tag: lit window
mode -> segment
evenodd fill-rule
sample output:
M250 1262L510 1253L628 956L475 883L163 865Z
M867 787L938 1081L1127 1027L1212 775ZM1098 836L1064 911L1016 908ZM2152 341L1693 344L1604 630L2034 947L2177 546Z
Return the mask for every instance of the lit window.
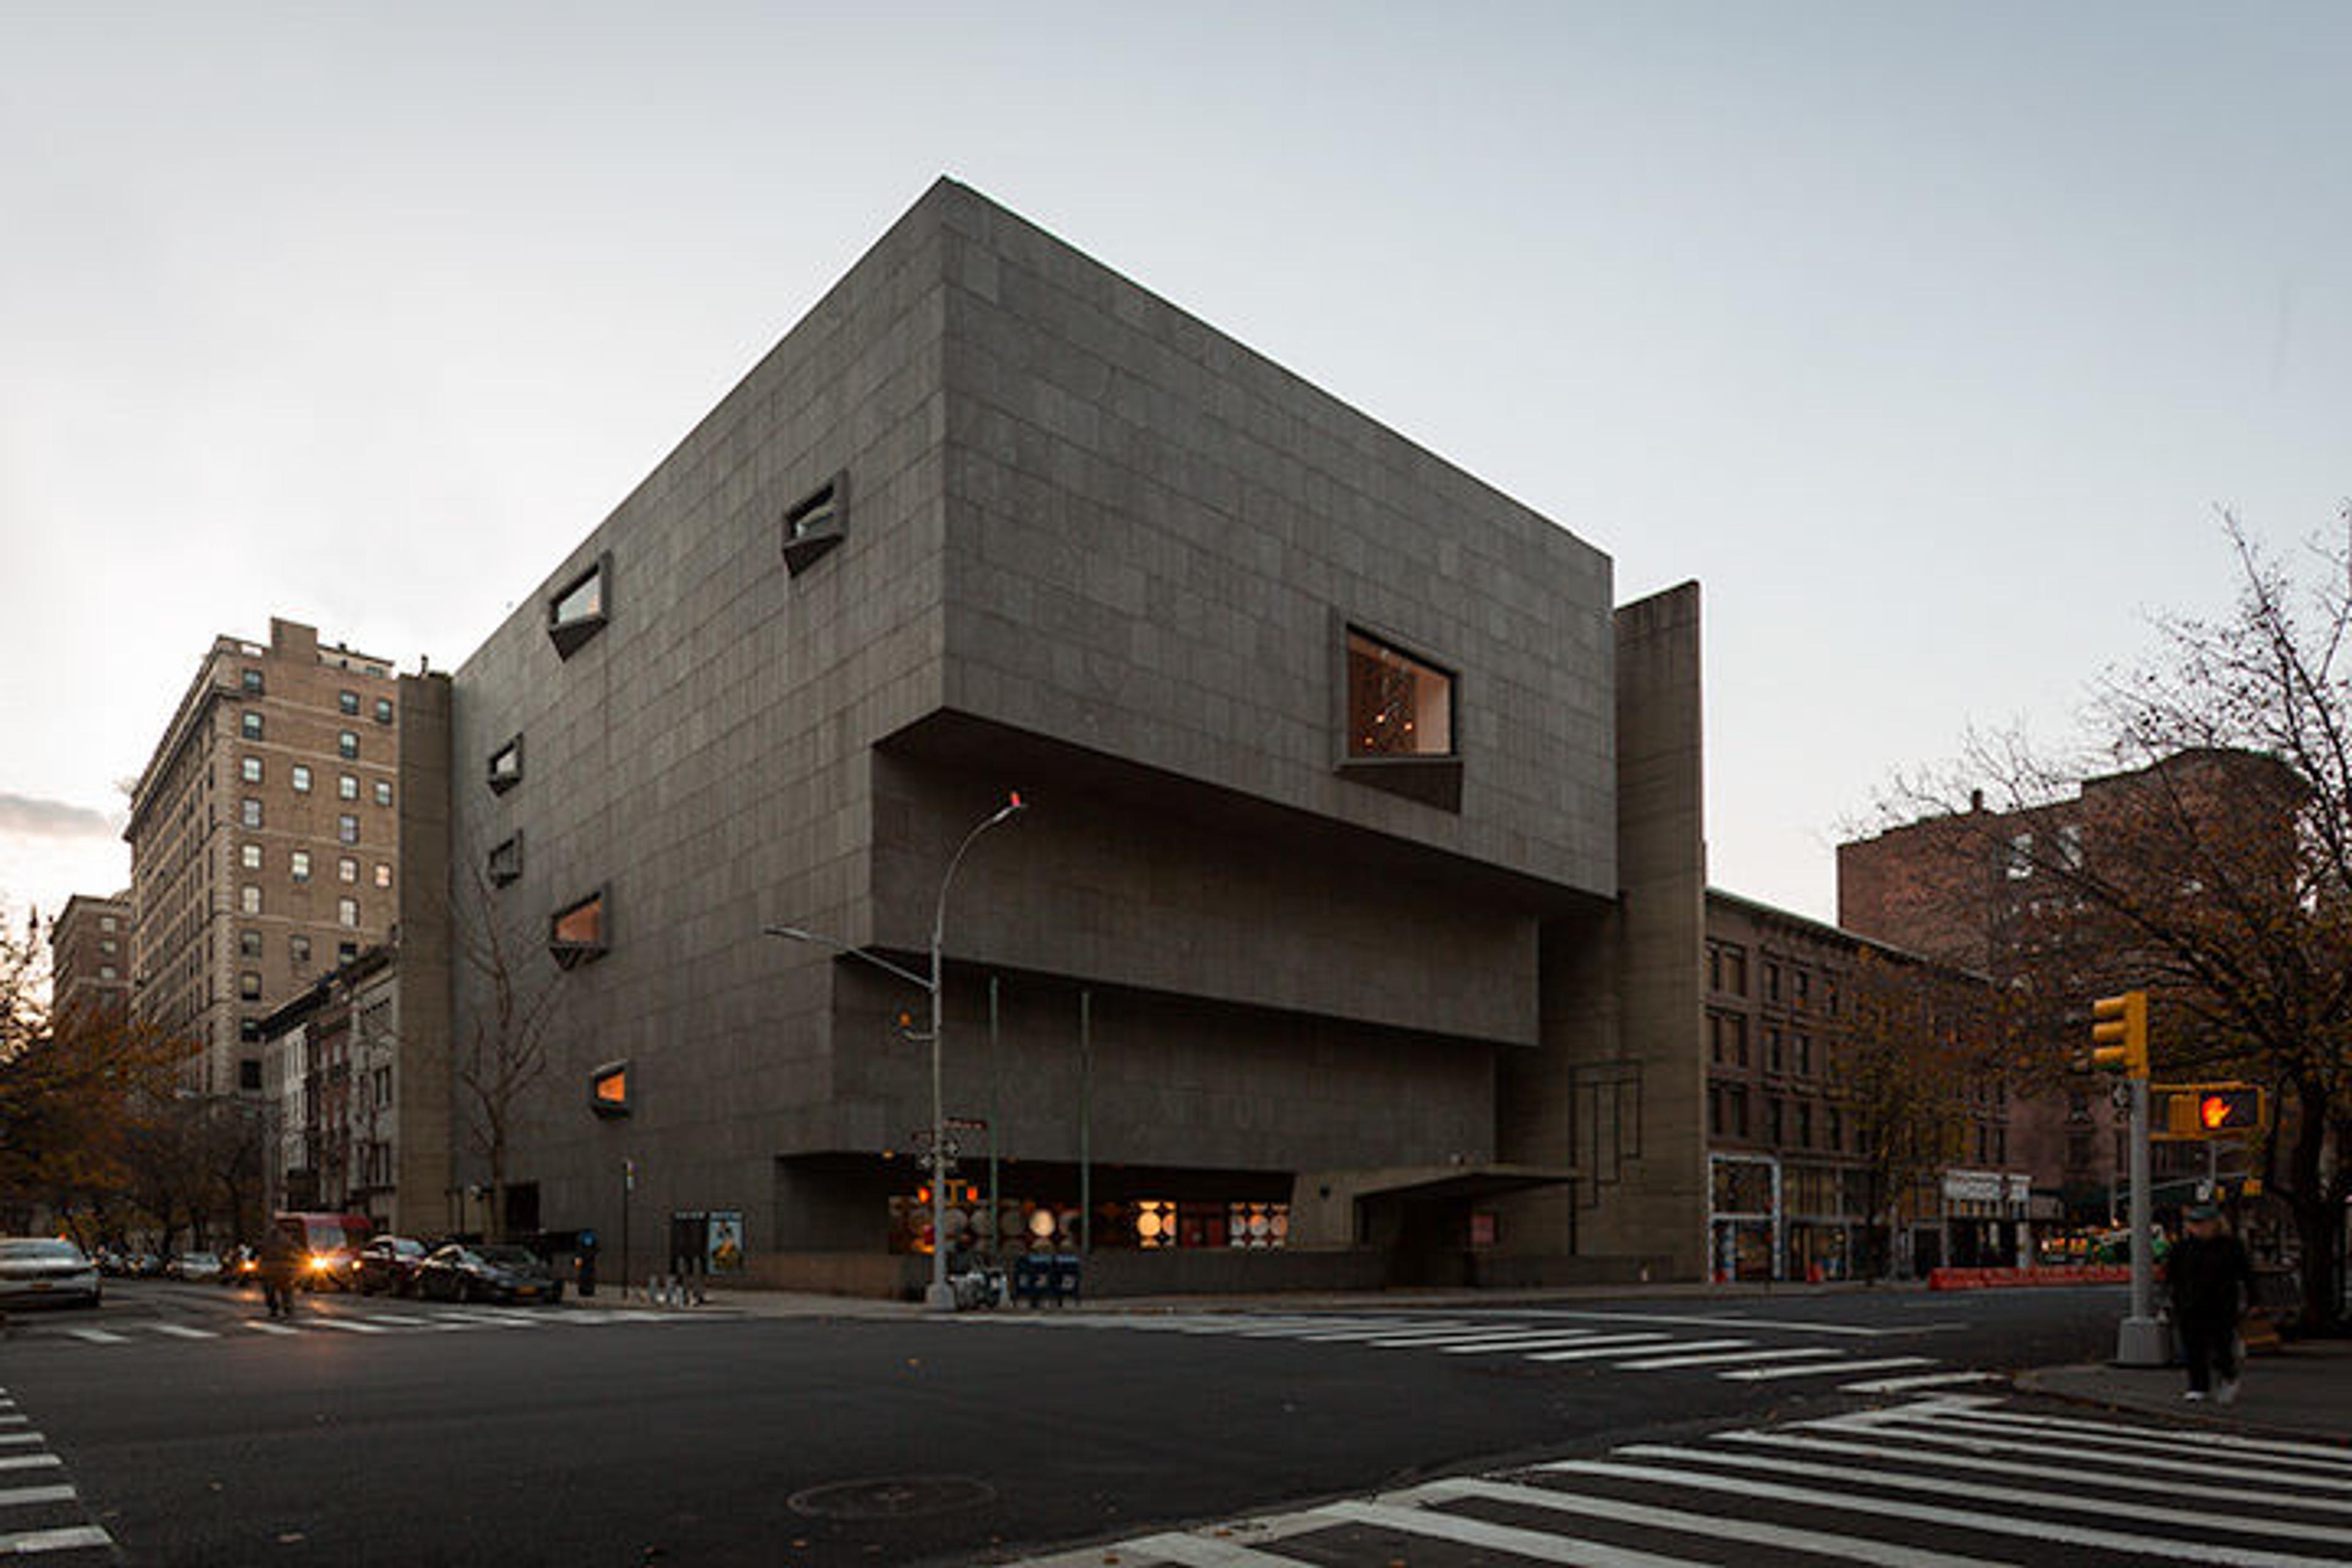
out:
M840 474L785 511L782 521L782 552L789 572L796 575L844 540L845 530L846 474Z
M523 778L523 738L519 732L490 756L488 763L488 781L493 792L502 794L517 786Z
M241 912L247 915L258 916L262 911L262 891L258 885L246 884L240 887L239 893Z
M505 886L518 880L523 870L523 834L520 831L493 847L488 856L487 873L493 885Z
M392 786L389 782L378 780L374 782L373 788L373 804L381 807L390 807L393 803L393 795Z
M550 951L565 968L602 955L609 950L609 932L604 908L605 895L602 889L552 915L550 926Z
M338 816L338 832L339 841L347 845L354 845L360 842L359 820L356 816L343 815Z
M260 784L263 781L263 765L260 758L248 756L240 760L240 772L242 782L251 784Z
M248 870L261 870L263 862L263 852L260 844L248 843L240 847L240 862L243 868Z
M349 857L342 857L338 859L338 871L339 880L343 883L355 885L358 880L359 864L356 858Z
M394 703L390 698L377 698L373 706L374 721L381 725L390 725L394 719Z
M264 727L263 715L257 711L247 710L240 713L240 734L243 739L256 741L263 740Z
M290 854L291 879L297 883L307 883L311 878L311 857L308 850L295 849Z
M262 981L257 972L247 971L241 973L239 978L239 995L242 1000L257 1000L261 997Z
M353 690L341 690L338 695L338 705L341 712L347 715L357 715L361 710L360 696Z
M1453 753L1451 710L1452 679L1447 674L1352 628L1347 635L1349 729L1348 745L1350 757L1444 756Z
M360 922L360 907L357 899L346 897L338 900L338 924L345 928L356 928Z
M103 981L115 981L119 976L117 966L110 964L100 964L100 978Z
M611 555L602 554L594 563L549 599L548 632L561 658L568 658L604 627L608 619Z
M393 869L390 864L385 862L376 862L373 868L373 877L374 886L379 889L390 889L393 879Z
M312 785L312 770L308 764L293 764L291 770L292 788L297 794L307 794L310 792Z
M248 828L260 828L263 825L262 802L249 797L242 800L240 806L240 819L243 826Z
M352 731L342 731L338 733L338 752L340 756L347 760L356 760L360 754L358 735Z
M631 1110L628 1079L630 1064L625 1060L597 1068L591 1075L591 1109L597 1115L609 1118L628 1116Z
M360 795L359 782L355 776L348 774L340 774L338 780L338 797L342 800L356 801Z

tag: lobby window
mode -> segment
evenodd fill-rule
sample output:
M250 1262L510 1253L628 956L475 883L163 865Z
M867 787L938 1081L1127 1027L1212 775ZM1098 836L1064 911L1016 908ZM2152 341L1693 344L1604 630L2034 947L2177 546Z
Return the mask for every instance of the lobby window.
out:
M339 775L338 784L338 797L342 800L356 801L360 795L359 782L355 776L347 773Z
M356 928L360 922L360 905L355 898L345 897L338 900L338 924L345 928Z
M609 951L609 930L604 889L599 890L555 913L550 920L549 949L559 963L567 968L601 956Z
M561 658L568 658L606 626L609 613L609 577L612 559L609 552L599 556L596 563L557 592L548 600L548 633Z
M1350 627L1347 634L1349 757L1360 759L1395 756L1442 757L1453 754L1452 701L1453 678L1447 673L1361 631Z
M344 815L338 816L338 841L347 845L355 845L360 842L359 818L355 816Z
M259 669L247 668L240 672L241 689L245 694L254 696L263 695L265 689L263 674Z
M373 706L373 721L380 725L390 725L394 720L394 703L390 698L377 698Z
M390 807L393 803L393 791L390 782L378 780L373 783L373 803L380 807Z
M523 834L520 831L491 848L487 858L486 873L493 885L504 887L520 879L523 866Z
M292 789L299 794L310 794L312 787L312 770L309 765L297 763L291 766Z
M353 690L341 690L338 694L338 706L341 712L346 715L357 715L361 710L360 696Z
M240 847L240 863L243 869L257 871L262 869L263 853L260 844L247 843Z
M782 520L782 552L789 573L795 576L845 539L846 474L838 474L822 487L785 510Z
M357 760L360 754L359 740L355 731L342 731L338 733L338 754L345 760Z
M519 732L489 756L488 763L488 783L494 793L503 794L519 785L523 777L523 738Z
M290 866L292 880L297 883L308 883L311 877L311 856L308 850L295 849L290 854Z
M249 784L260 784L263 781L263 763L258 757L247 756L240 760L240 775L243 782Z
M264 735L264 716L258 711L247 710L240 714L240 734L243 739L250 741L261 741Z

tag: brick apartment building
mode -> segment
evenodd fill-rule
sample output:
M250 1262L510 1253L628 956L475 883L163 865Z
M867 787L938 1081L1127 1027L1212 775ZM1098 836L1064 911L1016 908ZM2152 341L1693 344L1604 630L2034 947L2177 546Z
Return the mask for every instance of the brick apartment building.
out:
M1902 986L1919 995L1917 1038L1898 1044L1925 1055L1969 1046L1952 1033L1983 1014L1984 979L1755 900L1711 889L1707 896L1706 970L1711 1268L1716 1279L1844 1279L1880 1270L1889 1247L1901 1268L1923 1270L1942 1262L2013 1264L2031 1242L2025 1173L2010 1158L2011 1095L1998 1079L1978 1078L1959 1087L1951 1107L1952 1157L1904 1192L1882 1194L1868 1152L1872 1109L1856 1099L1848 1071L1858 984ZM1896 1214L1897 1235L1884 1234L1890 1205Z
M52 952L53 1007L60 1016L78 1013L120 1016L128 1013L131 990L131 900L127 891L109 897L75 894L51 923L48 938Z
M133 1010L140 1018L190 1041L189 1086L205 1094L262 1089L259 1022L271 1007L322 973L386 938L394 919L400 864L398 680L388 662L341 646L321 646L313 627L273 617L268 645L223 636L206 654L135 787L126 837L132 853Z

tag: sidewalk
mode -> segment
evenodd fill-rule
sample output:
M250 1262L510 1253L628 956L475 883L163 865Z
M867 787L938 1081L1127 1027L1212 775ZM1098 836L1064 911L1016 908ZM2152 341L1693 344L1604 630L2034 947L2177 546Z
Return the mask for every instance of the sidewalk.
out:
M2163 1415L2229 1429L2322 1436L2352 1446L2352 1341L2290 1341L2280 1352L2249 1357L2240 1398L2231 1406L2185 1401L2186 1375L2181 1368L2129 1368L2103 1364L2043 1368L2018 1375L2018 1389L2110 1408Z

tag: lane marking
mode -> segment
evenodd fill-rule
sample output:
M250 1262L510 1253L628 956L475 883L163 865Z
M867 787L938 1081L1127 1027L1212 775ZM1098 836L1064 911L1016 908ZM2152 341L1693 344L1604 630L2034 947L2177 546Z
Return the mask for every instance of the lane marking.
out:
M2033 1441L2030 1433L2012 1438L2000 1436L2001 1430L1960 1426L1938 1430L1905 1422L1872 1421L1858 1417L1839 1417L1801 1424L1799 1429L1857 1435L1874 1438L1896 1437L1911 1443L1985 1452L2008 1452L2043 1457L2052 1462L2075 1468L2093 1460L2108 1468L2125 1468L2210 1479L2214 1470L2214 1457L2175 1448L2166 1453L2149 1454L2110 1447L2088 1437ZM2324 1489L2340 1494L2344 1483L2337 1476L2275 1470L2265 1471L2265 1481L2273 1485Z
M213 1331L192 1328L171 1323L157 1322L146 1325L154 1331L173 1337L190 1340L206 1340L217 1338L217 1334Z
M1925 1388L1962 1384L2000 1381L1997 1374L1981 1372L1948 1372L1887 1378L1843 1385L1842 1392L1875 1394L1903 1393Z
M112 1538L103 1529L87 1525L58 1529L0 1534L0 1557L31 1555L47 1552L113 1546Z
M1579 1474L1721 1492L1732 1496L1829 1508L1902 1520L1916 1524L1939 1524L2044 1542L2146 1554L2204 1564L2225 1563L2234 1568L2342 1568L2342 1562L2206 1542L2189 1542L2119 1531L2101 1530L1924 1503L1843 1493L1679 1468L1605 1461L1559 1461L1537 1467L1546 1473Z
M78 1494L71 1485L48 1486L0 1489L0 1508L43 1505L78 1500Z
M274 1321L257 1320L248 1320L242 1325L248 1331L268 1335L279 1336L298 1335L302 1331Z
M1350 1501L1334 1504L1317 1511L1333 1520L1506 1552L1549 1563L1576 1565L1580 1568L1699 1568L1686 1559L1672 1558L1599 1542L1573 1540L1519 1527L1497 1524L1465 1516L1377 1503Z
M62 1459L51 1453L32 1456L0 1457L0 1470L14 1470L55 1468L62 1468Z
M0 1447L34 1444L38 1444L44 1440L42 1435L37 1432L26 1431L13 1433L0 1434Z
M1526 1359L1542 1363L1556 1363L1588 1359L1614 1357L1630 1352L1647 1354L1672 1342L1672 1336L1664 1334L1634 1334L1619 1336L1607 1340L1595 1340L1580 1348L1529 1354Z
M2321 1468L2352 1469L2352 1453L2342 1447L2275 1439L2252 1438L2226 1433L2178 1429L2162 1432L2160 1440L2167 1447L2199 1448L2221 1447L2282 1457L2292 1462L2315 1464ZM2079 1432L2095 1436L2116 1436L2114 1426L2063 1417L2035 1415L2011 1411L1977 1410L1960 1418L1973 1424L2047 1428L2055 1431ZM2135 1427L2140 1441L2160 1441L2156 1429Z
M79 1327L68 1330L68 1333L76 1338L91 1343L117 1343L127 1342L127 1336L100 1329L89 1327Z
M310 1320L316 1327L367 1334L380 1334L394 1331L372 1324L318 1314L314 1314Z
M1297 1559L1267 1553L1228 1541L1169 1533L1119 1544L1115 1551L1120 1561L1158 1559L1187 1568L1306 1568ZM1108 1547L1085 1561L1098 1562L1112 1552Z
M1562 1310L1559 1311L1531 1311L1522 1316L1546 1316L1581 1320L1698 1326L1717 1330L1771 1329L1865 1338L1896 1336L1964 1328L1965 1324L1908 1325L1893 1330L1850 1325L1760 1320L1732 1314L1704 1316L1681 1316L1657 1313Z
M1727 1380L1751 1382L1831 1375L1844 1375L1853 1373L1893 1369L1908 1366L1925 1366L1934 1364L1929 1358L1916 1356L1898 1356L1875 1359L1821 1363L1801 1366L1728 1371L1717 1374Z

